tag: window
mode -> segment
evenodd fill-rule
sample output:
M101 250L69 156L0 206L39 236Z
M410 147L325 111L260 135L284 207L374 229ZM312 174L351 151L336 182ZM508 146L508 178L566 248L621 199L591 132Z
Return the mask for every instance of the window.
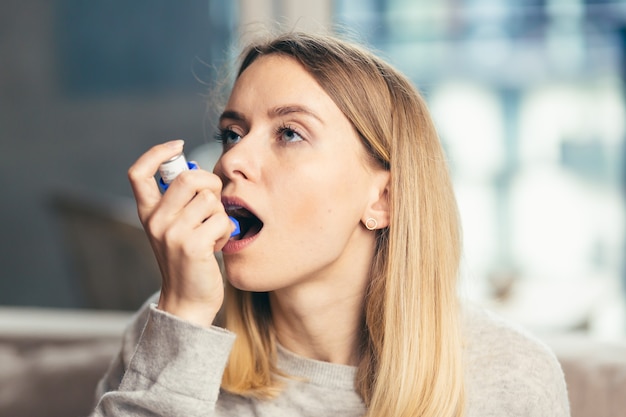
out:
M599 337L621 337L625 330L623 253L626 228L623 196L624 178L624 126L623 63L626 41L626 3L622 1L478 0L436 2L420 0L336 0L334 17L341 27L354 28L371 45L383 52L395 66L412 78L429 103L451 163L463 223L465 244L464 291L474 298L531 327L548 330L586 329Z

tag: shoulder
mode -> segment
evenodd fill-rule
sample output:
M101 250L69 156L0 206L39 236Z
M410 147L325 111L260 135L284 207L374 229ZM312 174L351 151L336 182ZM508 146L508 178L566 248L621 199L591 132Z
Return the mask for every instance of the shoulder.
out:
M522 416L539 416L544 415L569 416L569 409L564 376L560 365L555 355L545 344L525 330L479 307L473 306L466 306L463 311L466 370L466 383L470 416L489 416L493 415Z

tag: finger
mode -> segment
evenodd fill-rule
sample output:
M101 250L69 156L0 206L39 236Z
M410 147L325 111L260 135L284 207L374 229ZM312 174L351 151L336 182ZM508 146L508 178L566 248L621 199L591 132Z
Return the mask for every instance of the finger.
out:
M231 231L233 230L233 224L232 222L225 212L217 212L200 225L196 230L201 233L205 240L212 243L212 251L216 252L220 251L230 238Z
M192 201L186 206L177 219L182 225L184 222L186 228L193 229L195 234L199 233L202 237L203 241L211 244L215 251L219 251L227 242L234 228L234 224L227 214L221 202L220 196L213 193L207 190L204 190L196 195Z
M220 200L219 196L207 189L204 189L195 194L191 200L173 216L176 220L171 223L175 223L179 226L187 230L192 230L201 226L206 220L215 215L225 214L225 210ZM159 207L159 212L166 211L163 204Z
M198 196L188 205L184 209L167 230L165 238L167 246L184 248L186 254L196 259L207 259L211 256L225 244L232 226L228 217L219 202L207 202L205 198ZM201 193L211 199L210 193L206 192Z
M160 202L160 208L163 212L172 215L176 215L188 204L195 199L198 194L205 192L211 193L216 201L221 202L222 181L217 176L207 171L201 170L189 170L181 173L169 186L168 190L162 198Z
M143 221L147 215L160 200L161 194L155 181L154 176L160 164L182 152L184 143L184 140L175 140L154 146L141 156L128 170L128 176L137 204L140 217Z

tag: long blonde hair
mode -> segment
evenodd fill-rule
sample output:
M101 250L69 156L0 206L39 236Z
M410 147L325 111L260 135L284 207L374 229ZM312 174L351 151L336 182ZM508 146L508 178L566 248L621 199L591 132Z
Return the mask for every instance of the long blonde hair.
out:
M360 46L328 36L290 32L248 48L243 57L237 77L261 55L278 54L294 58L312 75L354 126L373 162L390 171L390 226L378 232L376 254L372 263L370 284L366 295L360 359L355 385L368 408L368 416L418 416L427 417L460 416L464 413L464 384L459 312L456 285L460 255L460 235L456 204L443 151L424 101L409 80L392 67ZM227 391L257 398L271 398L281 391L281 374L276 365L276 344L272 329L268 294L239 291L227 283L223 325L238 334L221 386Z

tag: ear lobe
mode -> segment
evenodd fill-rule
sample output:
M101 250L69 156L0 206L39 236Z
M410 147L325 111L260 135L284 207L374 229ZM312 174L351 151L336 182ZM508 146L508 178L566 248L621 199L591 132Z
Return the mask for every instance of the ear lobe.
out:
M381 170L375 174L375 177L373 181L371 199L366 209L361 222L365 225L368 219L375 219L377 223L377 229L385 228L389 226L390 218L389 185L390 175L389 171L385 171Z

